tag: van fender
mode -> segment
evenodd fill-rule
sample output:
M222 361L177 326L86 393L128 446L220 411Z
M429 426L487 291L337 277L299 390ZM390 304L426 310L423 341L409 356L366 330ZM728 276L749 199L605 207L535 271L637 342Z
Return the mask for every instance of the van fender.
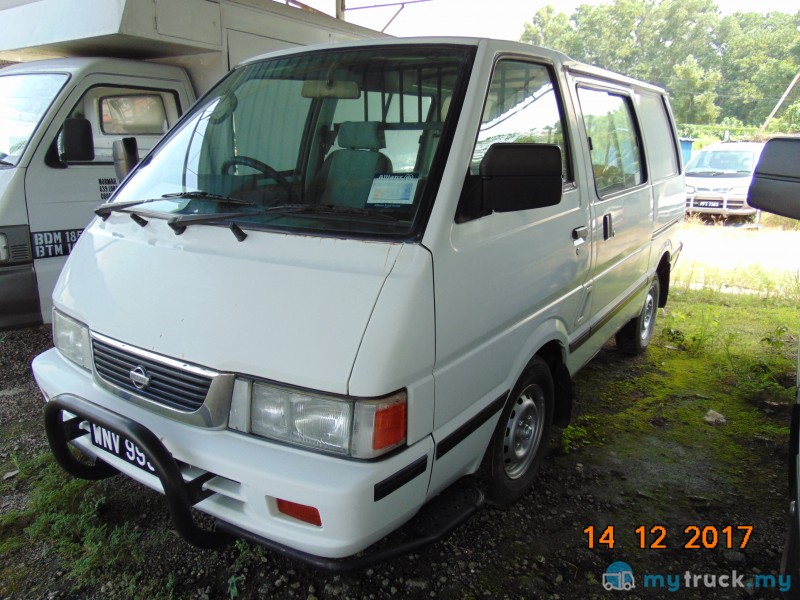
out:
M654 274L659 278L660 288L658 307L662 308L666 305L669 293L671 277L671 273L675 266L682 247L680 243L677 249L673 248L672 240L666 238L662 243L657 253L653 252L651 261Z
M553 379L555 390L553 423L562 428L570 422L573 399L572 379L566 364L566 354L568 346L568 335L566 325L562 319L556 317L552 317L541 323L530 333L517 358L510 373L510 380L507 387L511 390L533 357L538 355L545 360L550 368Z

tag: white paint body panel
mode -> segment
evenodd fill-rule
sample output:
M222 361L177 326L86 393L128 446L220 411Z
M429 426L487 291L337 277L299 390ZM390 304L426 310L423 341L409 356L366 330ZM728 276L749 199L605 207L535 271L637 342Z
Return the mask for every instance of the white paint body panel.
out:
M92 330L132 345L220 371L238 373L337 394L349 394L348 383L357 352L380 291L399 254L401 245L271 233L251 232L246 243L239 243L227 228L195 226L178 237L163 220L155 219L145 228L138 227L126 214L114 214L105 222L98 219L82 236L55 290L56 308L92 324Z

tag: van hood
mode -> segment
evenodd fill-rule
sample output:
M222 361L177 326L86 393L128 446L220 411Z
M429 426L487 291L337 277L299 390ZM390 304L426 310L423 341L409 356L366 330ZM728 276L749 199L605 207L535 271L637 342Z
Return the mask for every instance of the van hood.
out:
M752 178L752 174L742 174L738 176L726 176L722 175L716 176L694 176L686 175L685 180L686 185L706 191L713 191L725 193L734 188L748 188Z
M113 214L105 223L98 219L80 236L54 291L55 307L88 325L93 331L143 349L224 372L239 373L333 393L348 394L348 382L365 329L381 289L402 248L402 244L373 242L251 231L242 243L226 228L214 226L192 226L178 237L161 219L151 219L142 229L125 214Z

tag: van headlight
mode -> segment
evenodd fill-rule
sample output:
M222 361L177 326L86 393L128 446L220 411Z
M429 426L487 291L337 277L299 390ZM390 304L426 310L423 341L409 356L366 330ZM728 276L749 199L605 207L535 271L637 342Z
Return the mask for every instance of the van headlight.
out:
M76 364L88 370L92 366L91 346L89 336L89 330L87 326L54 309L53 314L53 332L54 346L63 356Z
M9 262L10 258L10 251L9 247L8 238L6 234L0 232L0 263Z
M262 382L236 379L228 427L235 430L294 445L355 458L374 458L402 445L406 440L406 418L407 400L405 390L380 399L369 399L341 397Z

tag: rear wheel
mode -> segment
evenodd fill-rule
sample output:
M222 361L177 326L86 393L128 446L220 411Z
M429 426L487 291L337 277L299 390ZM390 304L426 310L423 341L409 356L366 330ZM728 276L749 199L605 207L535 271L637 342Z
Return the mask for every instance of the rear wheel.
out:
M643 353L649 345L654 331L660 292L659 278L655 277L650 284L640 314L627 323L616 335L617 347L623 352L634 355Z
M548 366L540 357L534 357L525 370L510 394L495 430L484 460L483 475L488 499L498 505L509 504L524 495L532 485L547 450L553 415L554 389L552 376Z

